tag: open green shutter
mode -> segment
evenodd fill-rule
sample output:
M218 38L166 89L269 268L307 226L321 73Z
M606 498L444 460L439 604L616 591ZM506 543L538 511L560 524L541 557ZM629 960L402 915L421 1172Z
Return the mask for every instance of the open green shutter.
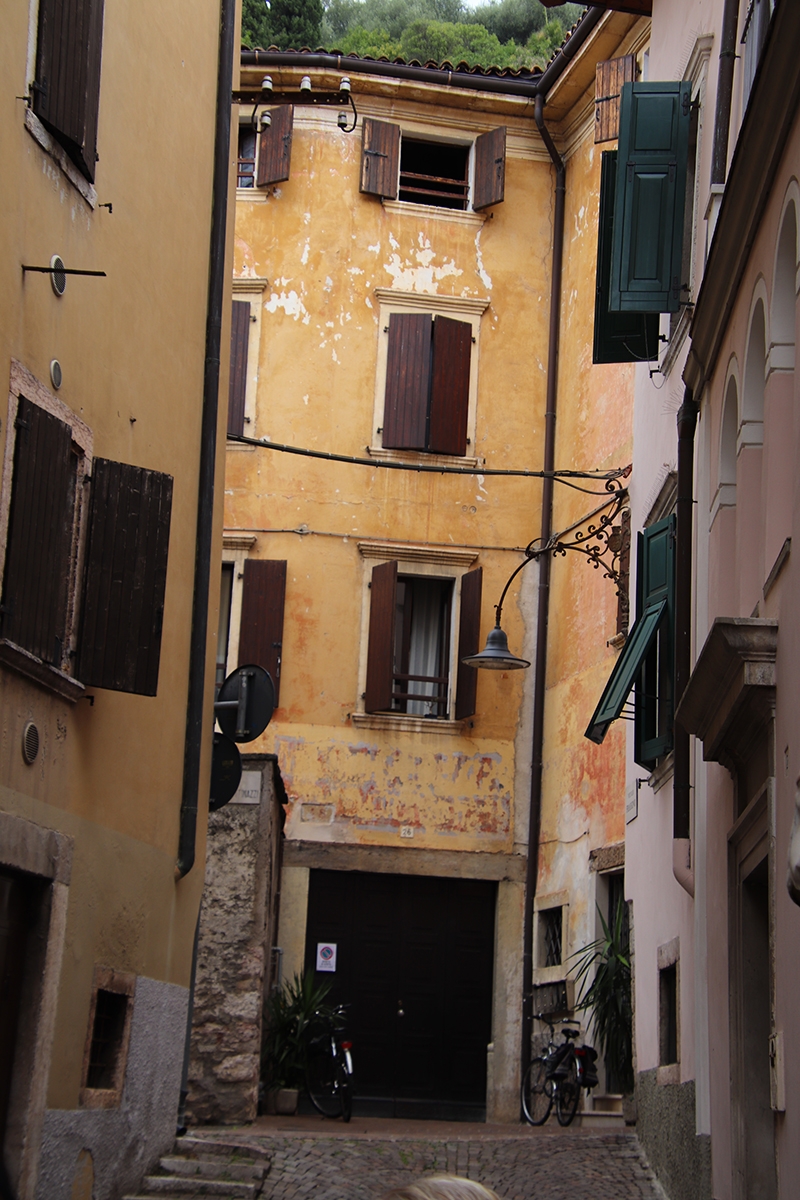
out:
M690 120L691 84L685 81L648 83L626 83L622 90L611 280L611 312L676 312L680 304L684 214Z
M637 619L630 633L624 650L614 667L585 733L586 737L600 745L610 724L620 716L631 690L635 685L635 759L641 765L649 767L672 746L672 680L674 669L672 654L672 627L674 619L674 577L675 517L671 516L638 534L637 583Z
M635 687L634 718L634 758L639 765L649 770L673 747L674 701L674 608L675 516L672 515L644 530L639 536L637 570L637 603L639 612L649 611L664 604L664 613L657 639L653 640L643 659Z
M666 609L666 600L650 609L636 622L629 636L623 652L617 661L585 733L586 737L599 744L603 741L610 724L619 717L655 638Z
M594 363L617 363L654 360L658 357L659 317L658 313L624 312L609 312L615 195L617 166L617 151L605 151L602 156L597 263L593 358Z

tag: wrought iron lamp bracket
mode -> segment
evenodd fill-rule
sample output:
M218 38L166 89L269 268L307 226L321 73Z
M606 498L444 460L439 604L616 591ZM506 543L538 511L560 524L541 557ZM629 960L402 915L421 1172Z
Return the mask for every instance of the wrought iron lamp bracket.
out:
M605 486L610 495L606 501L566 530L553 534L545 545L537 545L538 539L530 543L525 551L526 558L536 559L547 553L564 556L571 550L583 554L593 568L602 572L603 576L615 584L618 593L627 581L627 571L621 571L622 559L630 545L630 532L618 519L628 501L628 491L624 482L631 473L629 466L621 476L606 481Z

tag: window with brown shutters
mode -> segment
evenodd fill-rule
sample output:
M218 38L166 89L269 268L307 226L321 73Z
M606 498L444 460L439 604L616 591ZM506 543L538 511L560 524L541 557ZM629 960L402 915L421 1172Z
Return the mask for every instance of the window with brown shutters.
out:
M362 151L360 191L389 199L397 199L400 141L400 130L398 126L365 117L362 124Z
M472 327L470 323L428 313L392 313L389 318L387 364L382 441L384 448L414 450L460 456L466 454L472 342Z
M258 665L267 670L273 679L276 708L280 701L280 687L287 564L285 560L247 559L244 565L242 600L239 640L239 665Z
M450 719L453 700L450 676L451 635L455 592L454 579L406 573L396 560L374 566L371 574L368 649L364 700L366 713L387 713L424 718ZM479 567L463 576L461 582L461 604L458 625L458 658L478 650L482 573ZM475 714L477 670L459 665L455 693L455 718L459 720Z
M270 111L271 124L263 129L260 136L256 182L258 188L289 180L290 172L293 126L293 105L283 105Z
M95 174L103 26L103 0L40 0L39 13L35 80L32 86L34 112L62 145L82 173L94 183Z
M244 433L247 374L248 348L251 314L250 301L235 301L232 305L231 340L231 355L229 385L228 435L240 436Z
M619 135L620 104L622 87L624 83L635 81L637 76L636 55L627 55L597 63L596 68L595 99L595 144L617 139Z
M474 715L476 708L478 669L467 665L461 661L464 657L478 653L480 649L480 625L482 590L482 568L478 567L465 574L461 580L461 597L458 648L458 667L455 710L455 719L459 720Z
M86 685L154 697L157 691L166 582L173 481L171 475L97 457L92 464L92 480L77 675Z
M365 118L363 122L360 191L386 199L465 211L470 207L477 211L502 202L504 197L506 129L501 126L477 137L472 148L468 142L451 142L407 136L395 124ZM470 164L471 150L473 161L473 184L470 190Z
M481 210L502 202L504 198L506 127L500 127L477 137L475 144L475 178L473 202L472 207L476 210Z
M76 457L73 453L70 426L21 395L16 414L13 474L0 620L3 638L44 662L60 669L65 665L68 604L75 508Z
M12 390L9 411L12 462L0 511L8 513L0 610L0 659L5 665L74 701L86 685L147 695L156 695L163 621L173 480L170 475L92 456L92 431L18 363L12 362Z

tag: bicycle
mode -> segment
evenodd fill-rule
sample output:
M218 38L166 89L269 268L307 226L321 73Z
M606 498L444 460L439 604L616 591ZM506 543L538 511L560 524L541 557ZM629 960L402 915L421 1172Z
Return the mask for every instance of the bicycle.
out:
M352 1114L352 1084L353 1066L350 1041L339 1039L346 1023L344 1006L339 1006L329 1014L315 1013L316 1025L324 1025L319 1033L311 1033L308 1039L308 1052L306 1068L306 1086L311 1103L325 1117L341 1117L348 1123Z
M532 1060L523 1078L521 1089L521 1102L524 1115L529 1125L540 1126L546 1122L555 1103L558 1123L567 1127L573 1120L578 1108L581 1086L588 1091L599 1083L595 1067L597 1052L590 1046L576 1046L575 1041L579 1036L579 1029L566 1028L578 1022L564 1021L562 1030L563 1042L557 1044L553 1039L555 1025L545 1014L536 1014L537 1018L549 1027L550 1032L547 1051Z

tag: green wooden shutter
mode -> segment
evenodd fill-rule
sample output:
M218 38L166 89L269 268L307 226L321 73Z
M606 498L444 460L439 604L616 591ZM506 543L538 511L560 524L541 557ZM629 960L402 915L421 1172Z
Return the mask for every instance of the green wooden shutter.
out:
M672 680L674 672L673 658L675 518L671 516L638 534L637 583L637 619L588 725L585 736L598 744L602 742L611 723L620 716L632 688L637 687L634 708L635 732L635 759L641 765L649 768L672 746Z
M659 317L658 313L624 312L609 312L615 195L617 168L617 151L605 151L602 156L597 262L593 357L593 363L617 363L654 360L658 357Z
M685 82L629 83L622 86L618 168L615 202L611 280L610 311L677 312L680 303L684 213L690 121L691 83Z
M674 607L675 519L673 515L644 530L638 537L637 584L638 612L647 613L663 605L663 616L659 623L657 636L651 643L643 659L635 688L634 719L634 760L646 769L652 769L658 760L673 747L674 672Z

